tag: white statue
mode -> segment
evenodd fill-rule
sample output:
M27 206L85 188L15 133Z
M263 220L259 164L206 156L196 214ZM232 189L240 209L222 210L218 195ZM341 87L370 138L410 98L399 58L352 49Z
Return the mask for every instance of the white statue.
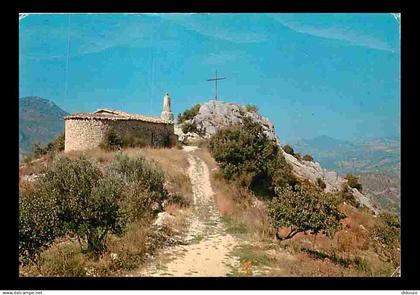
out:
M169 93L166 93L163 99L163 110L161 114L161 118L164 120L168 121L172 121L174 120L174 116L172 112L171 111L171 102L170 98Z

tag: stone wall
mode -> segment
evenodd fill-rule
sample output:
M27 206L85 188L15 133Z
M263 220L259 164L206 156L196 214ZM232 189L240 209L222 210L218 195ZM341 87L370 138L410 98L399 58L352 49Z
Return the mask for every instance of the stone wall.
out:
M171 124L146 122L138 120L112 120L93 118L67 118L65 121L65 152L90 149L98 147L104 140L109 129L113 129L121 136L135 136L141 138L145 144L153 146L161 146L174 143L174 125Z

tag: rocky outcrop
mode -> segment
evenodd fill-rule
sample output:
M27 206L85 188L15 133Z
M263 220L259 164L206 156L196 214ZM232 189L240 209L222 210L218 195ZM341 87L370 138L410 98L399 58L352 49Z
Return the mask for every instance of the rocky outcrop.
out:
M269 138L276 141L280 147L280 141L275 132L273 124L266 118L254 111L248 110L247 106L242 106L238 104L220 101L210 100L209 102L202 104L197 115L192 119L175 126L175 132L179 137L179 141L185 144L193 144L203 139L209 138L216 133L218 129L235 124L242 123L243 117L249 117L263 126L264 132ZM330 192L339 192L342 188L343 184L347 183L347 180L339 176L336 172L323 169L318 162L299 160L293 156L286 153L281 149L287 162L292 166L294 174L301 179L306 179L315 184L316 184L319 177L326 185L325 191ZM351 189L353 195L360 204L369 208L376 213L377 212L369 198L365 196L356 189ZM195 125L197 132L182 133L182 125L189 123Z
M347 184L347 180L337 174L336 172L327 170L322 168L318 162L307 161L301 160L300 161L293 156L284 152L283 151L286 161L292 166L294 174L298 177L302 179L306 179L315 184L316 184L318 178L322 180L326 185L325 192L339 192L344 184ZM366 196L361 193L355 188L351 188L351 192L360 205L364 206L372 210L376 214L380 212L375 208L371 200Z
M340 191L343 184L348 181L341 177L334 171L328 171L322 168L318 162L305 161L303 160L300 161L293 156L284 152L283 151L286 161L291 165L296 176L300 178L309 180L313 183L317 183L318 178L322 180L326 185L325 191L330 192L336 192Z
M242 106L238 104L225 102L221 101L211 100L209 102L202 104L197 115L192 119L175 126L175 132L179 137L179 141L185 144L192 144L203 138L209 138L216 133L218 129L235 124L242 123L243 117L249 117L262 125L265 133L269 138L275 140L278 144L280 142L276 135L273 124L268 119L263 117L255 111L249 111L246 106ZM189 123L195 125L198 131L196 133L190 132L186 134L182 132L182 125Z
M175 217L170 214L166 212L163 212L159 213L153 225L158 228L168 227L172 227L175 222Z

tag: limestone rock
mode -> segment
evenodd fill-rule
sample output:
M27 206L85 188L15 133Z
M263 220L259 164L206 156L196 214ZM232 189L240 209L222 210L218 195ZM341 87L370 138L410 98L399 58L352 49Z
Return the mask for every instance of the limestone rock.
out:
M361 193L355 188L352 188L352 192L354 197L358 200L360 204L368 208L374 212L376 214L380 213L379 212L379 210L373 206L373 205L370 199Z
M341 190L343 183L348 182L344 178L340 177L336 172L323 169L318 162L304 161L303 159L301 162L291 155L284 152L283 153L287 162L291 165L296 176L303 179L307 179L312 183L316 184L318 178L322 179L326 185L325 192L338 192Z
M317 178L322 179L326 185L325 191L334 193L335 192L339 192L342 188L343 184L347 184L347 180L337 174L336 172L327 170L322 168L318 162L304 161L303 159L301 162L291 155L283 152L286 160L291 165L296 176L301 178L306 179L315 184L317 183ZM351 191L356 200L362 205L370 209L376 214L380 213L373 205L373 204L369 198L361 193L355 188L351 188Z
M216 133L218 129L236 124L241 123L244 117L249 117L261 124L267 137L275 141L280 147L280 141L275 132L273 123L256 112L248 111L246 107L238 104L214 100L210 100L209 102L202 104L197 115L193 118L175 126L175 132L179 137L179 141L185 144L193 144L204 138L209 138ZM347 180L339 176L336 172L323 169L318 162L307 161L303 160L300 161L293 156L286 153L281 148L287 162L292 166L294 174L301 179L306 179L315 184L316 184L319 177L326 185L325 192L339 192L342 188L343 184L347 184ZM375 214L379 211L374 208L370 199L361 193L356 189L352 189L352 193L359 203L371 209ZM182 131L182 125L186 122L191 123L195 125L198 131L196 134L191 132L184 134Z
M209 138L216 133L218 129L239 123L241 123L244 117L250 117L255 121L259 123L263 126L264 132L269 138L275 140L278 144L280 142L276 135L273 124L266 118L255 112L248 111L245 106L241 106L238 104L225 102L221 101L211 100L210 101L201 105L199 112L194 118L183 123L175 126L175 134L179 135L179 140L184 143L191 141L193 142L203 138ZM191 133L183 134L181 127L187 122L192 123L197 127L199 135L195 133Z
M183 133L181 128L179 125L175 125L174 128L174 132L178 137L178 141L184 144L189 145L193 145L197 143L199 141L203 139L204 138L196 133L189 132L187 133Z
M160 212L162 213L158 213L157 218L153 224L155 226L158 228L167 227L171 227L175 222L175 217L170 214L166 212Z

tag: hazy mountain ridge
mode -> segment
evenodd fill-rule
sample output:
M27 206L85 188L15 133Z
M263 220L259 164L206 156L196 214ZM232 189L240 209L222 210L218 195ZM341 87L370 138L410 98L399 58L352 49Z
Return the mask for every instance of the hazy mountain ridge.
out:
M377 205L381 208L395 213L400 213L400 203L401 201L400 196L401 188L400 177L384 174L386 173L362 173L358 175L361 183L363 187L363 192Z
M304 139L291 144L296 151L302 154L310 154L327 169L331 169L343 174L351 172L354 173L385 173L399 176L400 172L400 139L397 137L388 137L365 140L361 140L352 142L335 139L325 135L309 139Z
M56 136L64 131L64 116L69 115L52 101L39 97L24 97L19 99L19 153L20 157L25 154L31 152L32 146L35 143L46 144L54 139Z
M380 208L397 213L400 212L400 137L388 137L365 140L360 140L352 142L339 140L324 135L309 139L302 140L292 145L295 150L303 155L307 153L312 155L321 165L328 169L334 170L342 174L349 173L357 174L363 187L363 193L367 196Z

